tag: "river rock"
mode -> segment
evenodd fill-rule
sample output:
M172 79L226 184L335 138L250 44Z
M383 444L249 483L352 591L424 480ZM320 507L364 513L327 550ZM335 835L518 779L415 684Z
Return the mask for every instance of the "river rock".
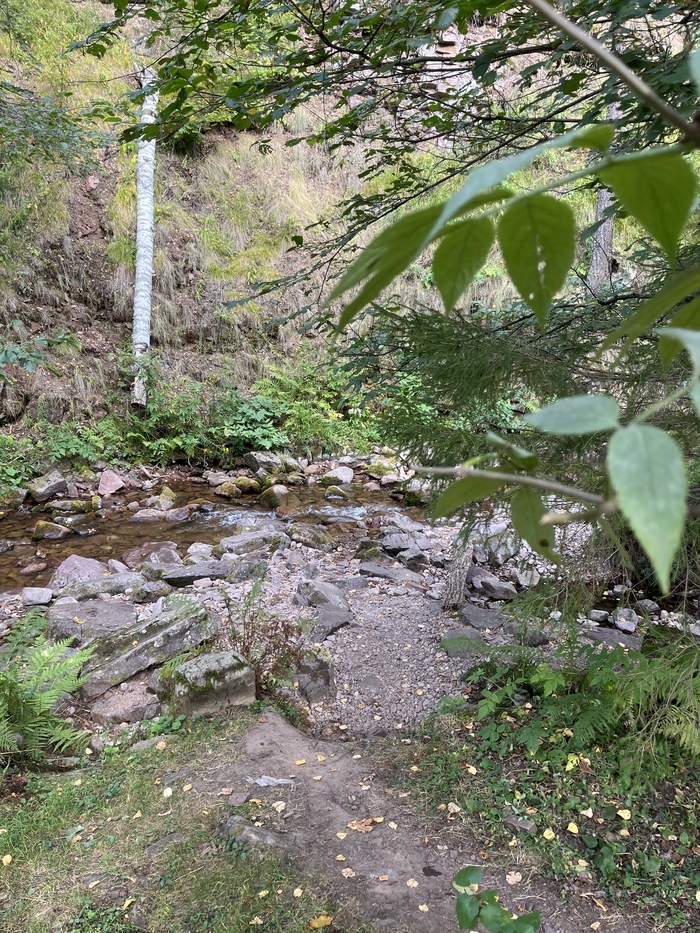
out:
M0 495L0 507L7 509L19 509L22 505L28 493L27 488L10 487L3 489Z
M468 568L465 580L467 585L471 585L474 590L479 593L484 592L482 585L483 580L489 580L495 584L500 582L498 578L485 567L477 563L471 563Z
M336 690L331 659L316 658L305 661L298 669L296 678L299 691L311 706L326 700L335 698Z
M206 477L208 482L211 487L217 487L230 480L230 478L228 474L224 472L217 472L213 471L208 473Z
M519 586L528 589L536 587L540 581L541 577L539 572L535 569L530 569L526 570L516 570L516 579Z
M506 622L505 629L510 635L514 637L517 643L532 648L542 646L549 643L549 635L531 623L530 622L524 623L517 621Z
M55 470L27 482L27 489L36 502L42 503L59 494L66 493L68 488L67 481L59 471Z
M408 549L401 551L396 555L399 562L404 565L407 569L414 571L419 571L429 566L429 559L423 550L415 546L408 547Z
M236 815L229 818L219 831L224 835L233 836L238 844L243 848L260 846L270 848L278 848L291 851L298 851L297 847L293 844L288 835L283 834L252 825L242 816Z
M252 493L259 493L261 489L260 483L256 480L246 475L236 476L233 482L240 490L243 494Z
M55 639L70 639L75 647L92 647L95 651L82 670L87 678L82 688L83 695L90 700L102 695L110 688L149 668L162 664L169 659L197 646L216 633L216 622L199 602L193 598L176 595L167 597L161 610L142 622L138 621L135 607L129 603L116 600L88 600L77 606L73 603L52 606L48 613L48 634Z
M488 647L486 643L482 637L476 634L473 628L456 628L445 633L440 643L440 647L446 652L449 657L464 658L473 656Z
M103 697L91 706L92 717L97 723L114 724L138 722L152 719L160 713L160 705L155 695L147 690L146 686L141 684L129 684L126 690L118 689Z
M106 574L108 570L107 565L97 560L74 554L65 559L54 572L51 582L52 589L59 589L74 584L86 581L99 579Z
M388 527L395 528L399 531L408 534L424 532L425 526L399 511L391 511L381 517L380 523L382 527Z
M502 601L508 601L517 597L517 591L514 585L509 582L498 580L494 582L494 580L482 578L480 583L485 594L493 600Z
M32 540L54 540L63 538L70 534L70 530L62 525L47 521L39 520L36 524L32 534Z
M131 601L138 604L150 603L167 596L173 592L173 588L163 580L155 580L151 581L145 581L135 588L131 594Z
M129 522L150 522L163 521L165 518L165 513L157 508L143 508L134 513Z
M353 615L348 611L334 608L329 608L320 610L318 620L316 624L310 633L309 638L312 642L317 643L323 642L327 638L341 628L349 624L353 619Z
M353 470L348 467L343 466L339 466L323 475L320 480L321 484L325 486L340 486L352 483L354 476Z
M642 637L636 634L629 634L613 629L601 627L587 627L585 629L585 637L605 644L610 647L614 648L620 645L631 650L637 651L641 650L642 644Z
M316 525L311 525L304 523L291 524L288 528L288 533L291 541L299 543L309 548L319 550L327 553L335 550L338 544L337 540L323 527Z
M379 540L371 538L363 538L358 542L356 550L354 554L354 559L364 560L381 557L384 553Z
M660 611L660 605L651 599L643 599L636 602L633 608L637 613L641 613L643 615L647 615L658 614Z
M264 548L268 548L272 551L283 550L289 547L290 541L289 537L275 526L268 526L256 530L223 538L213 549L214 555L221 555L225 553L237 554L241 555Z
M235 584L251 580L261 580L265 575L268 565L268 560L259 553L253 552L247 556L240 558L236 555L229 554L222 556L222 562L229 565L230 571L228 581Z
M425 584L425 580L421 575L405 569L390 567L372 562L362 562L358 571L363 575L388 580L397 585L407 585L423 587Z
M207 578L214 580L227 578L231 571L231 566L228 562L216 560L209 560L190 565L175 566L171 568L164 568L160 578L169 585L177 587L193 585L195 581Z
M49 604L55 595L51 589L42 587L24 587L21 593L21 601L24 607L29 607L44 606Z
M5 553L14 549L15 543L13 540L7 539L0 539L0 554Z
M487 609L480 608L470 603L466 603L460 611L461 619L469 626L477 630L495 630L502 627L507 620L506 616L499 612Z
M93 599L102 594L116 595L126 593L145 583L145 579L142 574L131 571L123 573L113 574L96 579L73 584L65 588L60 595L64 597L72 597L80 601L88 599Z
M341 499L345 501L348 501L350 497L346 491L342 487L335 485L327 486L324 498L328 500L335 499Z
M291 474L303 472L300 462L294 457L284 454L280 454L279 457L283 468L286 473Z
M164 486L159 495L148 501L150 506L152 504L156 509L162 512L167 512L173 510L178 497L176 493L167 486Z
M242 492L238 485L232 482L228 480L228 479L215 489L216 495L231 499L239 498L242 496Z
M639 621L639 617L634 610L626 608L614 609L610 617L611 621L619 630L628 634L633 634L637 629Z
M124 488L125 484L121 477L115 472L111 470L104 470L101 476L98 487L98 495L103 496L110 496Z
M209 560L212 556L213 547L212 545L200 542L196 542L188 547L185 562L189 564L203 562L201 561Z
M269 509L275 509L285 501L290 495L290 490L286 486L276 483L263 491L258 498L258 503L262 508Z
M367 474L374 479L380 480L386 475L395 474L396 468L396 464L384 459L378 459L368 464L366 470Z
M600 610L592 609L589 613L588 619L598 624L607 623L609 619L609 613L604 610Z
M100 496L94 496L87 500L74 499L70 500L54 500L46 506L54 512L77 513L78 514L93 511L97 511L102 508L102 502Z
M391 554L397 554L401 551L404 551L417 546L413 536L405 533L387 534L382 540L382 547Z
M245 465L254 472L262 470L266 473L278 473L283 471L282 462L278 456L273 453L266 451L248 452L243 458Z
M232 706L246 706L255 701L256 695L254 670L237 651L228 651L203 654L184 662L168 672L167 676L161 674L158 685L158 696L171 714L205 714L216 713Z
M341 590L332 584L311 580L304 580L299 583L293 600L296 605L307 606L324 606L348 612L350 608L346 598Z
M122 554L122 561L131 569L136 569L148 560L153 564L171 565L182 562L177 552L177 544L172 541L158 541L156 542L147 542L137 548L130 549Z

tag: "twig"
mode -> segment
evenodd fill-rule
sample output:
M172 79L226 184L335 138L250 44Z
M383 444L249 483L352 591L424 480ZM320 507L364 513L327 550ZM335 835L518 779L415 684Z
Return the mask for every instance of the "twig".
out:
M605 504L606 500L601 496L549 480L524 474L512 474L493 471L477 470L462 466L451 468L433 468L416 465L412 467L418 472L434 475L452 476L457 479L469 477L499 480L504 483L530 486L541 489L579 501L587 502L599 507Z
M612 52L554 8L545 0L524 0L535 12L592 54L610 71L618 76L651 110L655 111L669 123L679 129L688 138L700 142L700 124L688 122L682 115L659 96L649 85L630 69Z

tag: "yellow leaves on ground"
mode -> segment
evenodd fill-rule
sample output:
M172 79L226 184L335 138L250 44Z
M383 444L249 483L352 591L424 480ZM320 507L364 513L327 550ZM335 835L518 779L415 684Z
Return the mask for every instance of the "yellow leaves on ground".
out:
M590 926L591 929L595 931L599 929L601 925L600 921L594 921Z
M313 779L315 781L321 781L322 779L322 775L317 775L319 776L314 776Z
M377 877L380 882L384 882L388 881L389 876L387 875L381 875Z
M139 810L132 816L132 820L134 820L142 818L142 812L143 811Z
M349 868L346 868L342 869L341 874L346 878L351 878L356 876L356 874L353 869Z
M344 832L337 832L336 834L337 838L341 839L341 840L346 838L348 834Z
M185 792L189 792L192 788L193 785L190 783L184 785L182 789L184 793Z
M418 772L419 770L418 766L414 765L409 769L413 772Z
M478 771L476 767L472 765L464 764L463 766L466 771L471 775L476 775Z
M269 890L265 889L266 890L259 891L257 896L262 899L263 898L267 897L269 893Z
M422 904L418 906L418 910L424 913L428 912L429 908L427 904Z
M567 829L570 833L574 834L578 834L579 832L578 826L574 822L570 822L567 827Z
M91 881L88 885L88 889L92 889L101 884L103 879L98 879Z
M294 889L293 894L294 897L297 898L301 897L303 894L303 888L299 887L298 887Z
M10 865L13 859L12 855L8 854L7 854L2 857L2 864L5 868L6 867Z
M384 817L370 817L362 820L354 820L347 824L347 828L363 833L368 833L372 831L375 824L383 823Z
M700 902L700 890L697 890L695 896L696 901Z
M554 831L550 828L548 828L542 834L545 839L550 840L554 839L555 835Z
M336 860L339 861L344 861L346 860L344 855L340 854L336 856Z
M593 818L593 812L592 808L589 807L588 809L580 811L581 815L585 816L588 818Z
M262 925L263 923L262 919L258 916L256 916L251 920L249 925Z
M412 878L411 878L407 880L406 884L408 887L415 888L419 886L419 882Z
M286 808L286 803L282 801L276 801L271 804L272 808L279 814L283 812Z
M619 831L619 835L622 837L629 837L630 835L629 831L625 829L623 829Z
M300 759L295 761L295 765L300 766L307 764L305 759Z
M168 798L172 796L173 791L171 787L166 787L163 791L163 796L164 798Z
M164 740L160 740L155 746L156 750L161 751L165 750L167 748L167 744Z
M126 911L131 904L134 903L134 898L126 898L121 908L122 911Z
M629 809L621 809L617 811L617 815L621 817L624 820L630 820L632 815Z
M308 925L310 929L320 929L331 925L333 921L332 916L324 915L323 914L313 919L309 920Z
M515 871L511 871L506 874L506 881L508 885L514 885L519 884L522 880L522 873Z
M318 762L322 762L326 760L326 756L322 755L318 754L320 755L317 755L317 760Z

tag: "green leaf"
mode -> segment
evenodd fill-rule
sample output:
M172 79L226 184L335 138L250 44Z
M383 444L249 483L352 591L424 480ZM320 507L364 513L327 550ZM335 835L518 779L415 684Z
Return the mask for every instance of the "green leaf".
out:
M688 219L695 199L696 183L694 171L682 155L675 153L655 153L619 160L608 168L601 169L598 173L602 181L613 190L617 199L649 232L660 244L673 263L680 234Z
M700 290L700 264L690 267L669 279L659 293L641 304L634 313L630 316L604 340L602 347L603 351L610 348L616 341L624 337L628 337L628 342L644 333L665 314L670 311L683 300Z
M457 225L454 231L448 230L437 249L432 264L435 283L441 293L447 314L450 313L481 267L485 262L495 238L495 229L490 217L477 217Z
M515 530L518 535L527 541L534 550L555 564L559 563L560 557L554 550L555 545L554 530L552 526L542 525L541 520L546 513L539 494L531 487L522 486L514 498L511 505L511 519Z
M481 882L483 875L482 870L475 866L467 866L458 872L453 881L453 886L458 890L465 891L473 885L477 885Z
M503 482L499 480L493 480L480 477L471 477L467 476L452 483L439 497L434 509L434 517L444 517L462 506L494 494L499 489L503 486Z
M479 914L479 905L478 901L465 892L458 896L455 907L459 928L461 930L471 930L475 926L475 922Z
M536 412L525 416L524 420L541 431L559 435L579 435L614 429L619 425L619 410L617 402L608 396L592 395L582 395L562 399Z
M690 356L696 379L700 374L700 332L696 330L686 329L675 327L667 327L658 331L660 337L669 339L685 348Z
M569 205L551 195L539 194L524 199L514 204L503 213L498 226L498 237L508 273L521 296L532 307L541 325L555 294L564 284L575 254L575 222L573 213Z
M608 124L596 124L588 127L582 130L576 139L569 148L595 149L601 151L606 151L610 146L614 138L615 132L614 127Z
M488 431L486 435L487 442L504 453L506 458L515 468L530 471L536 468L539 462L537 455L531 452L513 444L493 432Z
M422 248L428 245L452 219L467 210L473 199L484 192L503 182L512 174L528 167L532 162L546 151L556 148L599 148L603 139L603 133L596 133L597 127L583 127L563 134L553 139L506 158L479 166L471 171L464 184L446 203L423 243Z
M491 933L505 933L510 925L510 914L498 904L489 904L481 910L479 918L482 925Z
M700 331L700 298L695 298L680 309L669 322L670 327L682 328L694 331ZM662 329L659 333L659 353L661 357L663 366L667 370L671 362L683 349L682 343L667 335L666 330Z
M682 454L676 442L663 431L650 425L629 425L617 431L612 437L608 447L608 473L621 510L650 560L664 593L668 592L671 563L678 547L685 519L687 483Z

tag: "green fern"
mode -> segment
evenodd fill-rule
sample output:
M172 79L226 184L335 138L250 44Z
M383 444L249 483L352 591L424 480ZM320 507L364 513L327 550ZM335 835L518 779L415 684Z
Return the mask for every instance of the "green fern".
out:
M31 613L18 623L7 642L4 659L0 664L0 763L16 757L35 762L41 761L48 750L62 754L70 750L79 750L86 744L87 738L62 719L55 711L59 701L79 687L82 682L79 672L93 652L87 649L68 654L69 640L51 644L42 632L45 624L37 614Z

